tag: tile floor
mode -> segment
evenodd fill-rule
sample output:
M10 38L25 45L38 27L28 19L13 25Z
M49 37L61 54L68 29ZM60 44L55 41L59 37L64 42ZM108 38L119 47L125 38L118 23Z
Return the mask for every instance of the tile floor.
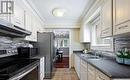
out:
M76 73L74 69L64 68L55 68L54 71L52 79L43 79L46 80L79 80Z

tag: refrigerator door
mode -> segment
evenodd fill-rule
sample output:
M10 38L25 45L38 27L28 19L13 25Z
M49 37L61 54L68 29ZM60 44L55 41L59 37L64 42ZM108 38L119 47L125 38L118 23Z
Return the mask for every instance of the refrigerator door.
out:
M52 34L53 33L49 33L45 32L43 33L38 33L38 39L39 53L45 56L45 78L51 78L52 74L52 68L53 60L52 62L53 58L53 48L54 42L53 44L54 38Z

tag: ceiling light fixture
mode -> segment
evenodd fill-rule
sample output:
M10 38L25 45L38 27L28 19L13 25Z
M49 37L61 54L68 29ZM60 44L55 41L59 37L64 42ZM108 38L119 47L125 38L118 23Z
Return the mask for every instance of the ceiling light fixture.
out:
M65 9L57 8L56 8L52 10L52 14L56 17L63 17L65 15L66 11Z

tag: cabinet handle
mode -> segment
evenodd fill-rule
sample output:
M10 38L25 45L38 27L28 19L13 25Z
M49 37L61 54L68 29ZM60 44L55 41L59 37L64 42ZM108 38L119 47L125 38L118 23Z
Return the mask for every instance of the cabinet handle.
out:
M108 33L108 29L107 31L104 31L103 34L107 34Z
M109 33L109 30L105 30L107 31L102 31L101 35L103 35Z
M91 72L89 73L94 74L94 71L89 69L88 68L88 72Z
M16 21L17 24L21 24L21 23Z
M98 79L99 80L105 80L105 79L99 76Z
M100 76L96 78L98 79L96 80L102 80Z
M117 28L120 29L128 27L128 25L123 26Z

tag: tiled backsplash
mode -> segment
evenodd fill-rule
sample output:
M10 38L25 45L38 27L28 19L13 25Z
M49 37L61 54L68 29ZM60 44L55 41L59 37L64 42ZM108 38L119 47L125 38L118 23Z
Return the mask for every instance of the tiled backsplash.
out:
M119 51L121 48L128 48L126 49L130 50L130 38L116 38L114 42L115 46L115 52Z
M26 42L26 43L23 41L19 39L14 39L7 37L0 36L0 50L7 49L16 48L20 46L21 46L29 45L30 44Z

